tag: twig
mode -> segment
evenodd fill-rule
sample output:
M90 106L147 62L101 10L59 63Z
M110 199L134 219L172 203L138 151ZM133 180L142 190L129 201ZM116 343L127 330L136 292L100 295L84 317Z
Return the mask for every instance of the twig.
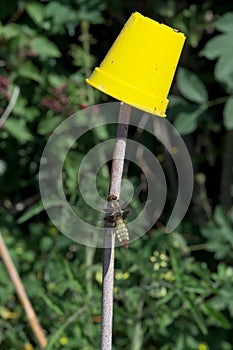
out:
M0 119L0 129L1 129L9 116L15 105L17 101L19 95L20 89L18 86L15 86L15 87L12 94L11 98L8 105L4 111Z
M105 233L104 242L104 252L103 275L102 300L102 311L101 334L101 350L112 350L112 329L113 307L113 297L114 275L114 256L115 234L115 230L107 228ZM124 160L128 130L128 126L131 112L131 106L121 103L120 111L118 121L117 140L115 146L112 167L109 195L114 195L119 199L120 195L121 183L123 170Z
M6 24L9 25L11 23L13 23L17 21L21 16L25 10L25 7L22 7L18 9L11 17L7 22Z
M1 232L0 233L0 254L8 272L11 280L14 286L16 291L25 311L29 321L31 327L40 346L43 350L47 345L47 341L38 320L33 308L29 300L19 276L17 271L11 258L7 248L4 242Z

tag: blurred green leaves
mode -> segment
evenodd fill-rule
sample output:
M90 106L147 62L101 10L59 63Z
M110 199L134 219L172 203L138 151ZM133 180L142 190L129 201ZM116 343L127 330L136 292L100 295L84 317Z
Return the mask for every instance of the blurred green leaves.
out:
M219 260L223 259L228 256L233 256L233 228L231 223L227 216L222 207L217 206L214 212L213 221L208 222L201 230L202 235L208 240L206 247L207 250L213 252L216 259Z
M44 21L44 9L45 9L44 5L38 2L28 2L26 6L26 10L28 14L35 23L36 25L40 27L41 25L42 27L45 26L46 28L46 25Z
M47 335L50 349L89 350L98 348L100 328L101 282L102 251L91 251L74 243L64 236L50 223L38 198L38 167L45 143L56 126L71 114L98 101L99 95L92 89L88 91L84 79L96 63L101 61L106 49L115 38L128 14L136 10L147 12L163 22L186 33L188 38L182 57L182 65L177 72L173 93L170 97L168 116L190 145L196 171L206 175L202 185L205 189L205 198L196 183L195 195L189 213L177 232L167 235L161 230L152 228L147 235L131 244L128 250L116 249L116 276L114 294L115 303L113 349L128 349L136 343L148 350L208 350L231 350L232 318L233 253L232 224L230 213L218 205L219 179L224 152L223 145L225 140L221 132L223 124L227 129L233 129L233 98L232 55L233 13L218 14L224 12L224 4L216 2L213 11L208 1L200 5L174 1L157 1L133 2L90 0L32 1L5 1L1 2L0 45L0 105L2 113L9 100L14 85L20 86L20 94L11 114L0 133L0 182L1 188L0 227L25 286ZM0 318L0 347L4 349L25 349L25 343L32 339L23 310L16 297L3 265L0 263L0 288L1 310L18 314L17 318ZM68 200L78 204L82 216L86 218L93 217L83 202L77 187L77 169L84 156L95 143L110 138L113 129L102 127L85 136L73 146L64 163L64 189ZM98 190L105 197L108 189L108 165L97 179ZM158 153L159 161L168 171L166 155L158 146L152 150ZM128 176L140 181L144 175L138 171L129 171ZM211 61L216 60L214 75ZM169 214L165 207L162 220ZM209 205L207 218L205 205L208 201ZM51 200L51 206L62 205ZM131 129L130 137L134 137L135 130ZM168 206L173 205L169 197ZM89 179L85 174L87 187ZM13 12L7 17L10 8Z
M40 72L38 68L30 61L24 61L19 67L18 71L19 77L25 78L36 81L36 82L40 83L43 81L43 77L40 74Z
M208 99L208 94L207 90L205 86L198 76L192 72L188 70L183 68L179 68L178 70L177 77L177 83L179 90L183 96L189 100L189 101L197 103L202 103L207 101Z
M61 54L56 45L52 42L46 38L42 36L36 36L31 42L31 49L34 50L35 54L42 58L55 57L57 57L56 58L61 56Z
M196 74L187 69L181 68L178 69L177 76L176 80L178 88L183 97L187 99L188 101L181 98L175 100L172 104L171 113L174 113L174 125L180 134L183 135L188 134L193 132L197 129L199 120L207 108L208 94L207 90L204 84Z
M10 135L14 137L19 141L24 143L33 139L33 136L30 131L27 127L25 121L26 120L12 119L8 119L4 125L5 130L9 132Z
M63 34L67 31L73 36L75 32L75 27L83 20L90 22L94 24L98 24L103 22L103 18L101 12L105 7L105 3L100 0L93 0L89 1L81 0L77 0L72 5L67 2L54 1L50 1L44 4L37 2L29 2L26 6L26 10L28 14L38 27L46 31L50 32L54 34Z
M214 73L216 80L222 83L228 93L233 93L233 68L231 63L233 52L232 40L233 30L233 11L225 14L221 17L215 22L215 27L224 34L219 34L209 40L201 52L201 54L210 60L217 59Z

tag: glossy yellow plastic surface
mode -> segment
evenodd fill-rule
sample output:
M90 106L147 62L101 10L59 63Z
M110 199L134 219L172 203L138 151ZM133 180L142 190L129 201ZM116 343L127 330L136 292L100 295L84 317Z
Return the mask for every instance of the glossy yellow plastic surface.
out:
M131 16L127 22L98 69L97 67L86 82L103 92L121 101L143 110L149 113L164 117L166 116L166 110L168 102L167 96L172 82L185 39L184 34L135 12Z

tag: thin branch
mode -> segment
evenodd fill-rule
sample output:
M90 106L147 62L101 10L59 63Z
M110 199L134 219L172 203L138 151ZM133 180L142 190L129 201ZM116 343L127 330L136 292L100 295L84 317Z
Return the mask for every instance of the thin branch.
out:
M0 233L0 254L13 284L20 300L22 304L28 318L30 325L39 344L43 350L47 345L47 341L38 320L36 315L27 295L23 285L16 269L5 244L1 232Z
M200 244L196 244L188 246L189 251L193 251L206 250L208 246L208 244L206 243L202 243Z
M9 25L11 23L15 23L21 16L24 12L25 11L25 7L22 7L18 9L11 17L7 22L6 25Z
M101 343L100 350L112 350L112 330L113 308L113 297L114 275L114 256L115 236L115 232L114 228L110 229L109 228L105 230L104 245L104 253L103 276L102 299L102 309L101 332ZM118 121L117 141L116 141L113 158L112 167L109 195L115 195L119 201L125 153L128 130L128 126L131 112L131 106L121 103L120 111Z
M221 104L226 102L228 98L228 96L222 96L224 97L216 98L216 99L205 102L204 105L205 103L207 107L212 107L216 105Z
M12 94L11 98L8 105L2 115L0 119L0 129L2 128L7 119L11 113L17 101L19 95L20 89L18 86L15 86L15 87Z

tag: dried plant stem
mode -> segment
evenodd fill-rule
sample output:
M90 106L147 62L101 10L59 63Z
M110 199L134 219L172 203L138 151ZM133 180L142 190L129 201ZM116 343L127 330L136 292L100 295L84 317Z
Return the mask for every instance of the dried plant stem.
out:
M0 254L8 272L11 280L14 286L20 300L23 306L29 321L30 325L39 344L43 350L47 345L47 341L31 304L26 293L17 271L11 258L0 231Z
M102 312L101 335L101 350L112 350L112 330L113 308L113 297L114 275L114 256L115 234L115 229L106 229L104 241L105 242L104 249L103 279L102 296ZM115 195L119 200L120 194L121 184L123 169L126 145L128 130L128 126L130 118L131 110L130 106L122 103L120 109L118 123L117 138L114 151L112 166L109 195Z
M20 89L18 86L15 86L9 103L2 115L0 119L0 129L1 129L9 116L15 105L17 101L19 95Z

